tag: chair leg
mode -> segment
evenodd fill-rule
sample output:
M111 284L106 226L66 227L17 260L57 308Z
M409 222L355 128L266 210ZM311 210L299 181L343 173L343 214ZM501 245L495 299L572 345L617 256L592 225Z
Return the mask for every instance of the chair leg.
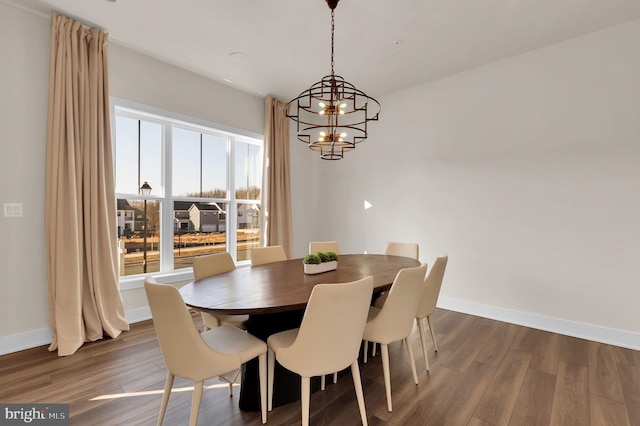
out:
M264 353L259 356L259 373L260 387L261 409L262 422L264 425L267 421L267 355L268 354Z
M309 413L310 391L310 377L301 377L301 400L302 422L302 426L309 426Z
M172 373L168 372L166 378L165 387L161 404L159 416L157 426L161 426L163 421L171 391L174 381L175 376Z
M390 377L389 358L388 345L380 343L382 362L384 379L388 411L390 412L392 411L391 390Z
M364 347L363 348L363 362L366 363L367 363L368 353L368 341L364 340L363 343Z
M197 426L200 405L202 397L203 390L203 386L204 382L197 382L194 386L194 390L192 402L191 412L189 426Z
M326 387L326 377L325 375L321 375L321 390L323 390L324 391ZM333 383L336 384L337 382L338 372L334 372L333 375Z
M210 328L207 324L207 319L205 313L202 313L201 311L201 316L203 323L203 332L210 330Z
M217 317L216 317L211 314L205 312L201 312L201 316L203 323L203 332L207 331L213 328L219 327L221 325L220 322Z
M375 356L376 356L376 344L377 343L373 342L372 347L372 357Z
M233 395L233 383L231 382L228 383L229 389L229 396L232 397Z
M423 319L419 318L416 318L416 322L418 326L422 347L426 370L429 371L429 364L427 351L426 340L426 332Z
M434 344L435 352L439 351L438 350L436 341L435 336L434 328L431 319L431 315L427 316L427 319L430 331Z
M267 357L268 367L267 379L268 383L268 411L272 411L273 397L274 378L275 360L275 352L270 348L269 348Z
M355 389L362 422L363 426L368 426L366 410L364 399L361 378L357 359L351 364L351 370Z
M407 350L414 380L414 382L417 386L418 382L417 372L416 369L414 355L412 349L412 347L409 341L408 337L404 339L404 340Z

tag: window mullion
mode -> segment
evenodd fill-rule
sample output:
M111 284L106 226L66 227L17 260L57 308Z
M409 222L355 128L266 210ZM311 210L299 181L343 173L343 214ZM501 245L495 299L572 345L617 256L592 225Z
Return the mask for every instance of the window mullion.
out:
M235 157L236 153L235 146L235 138L229 136L228 141L229 146L228 153L229 174L228 179L229 197L228 195L229 202L227 205L227 250L232 256L237 263L237 218L236 195L236 188L235 175L236 171L235 162Z
M169 122L163 122L162 127L162 155L161 153L163 199L161 215L161 232L160 239L161 255L160 259L161 263L161 272L174 270L174 258L173 251L174 246L173 205L172 195L173 190L172 179L172 172L173 168L172 159L173 146L172 127Z
M137 187L140 188L142 183L141 182L141 121L139 118L137 121L137 149L138 147L137 157L138 161L137 166L138 172Z

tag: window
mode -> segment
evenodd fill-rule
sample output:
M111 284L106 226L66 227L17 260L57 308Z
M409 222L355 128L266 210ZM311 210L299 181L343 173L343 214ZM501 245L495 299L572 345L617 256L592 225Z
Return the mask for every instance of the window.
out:
M181 117L177 118L166 112L158 112L136 105L134 109L124 101L116 101L114 109L114 138L118 233L120 256L120 277L133 277L148 273L170 273L191 268L194 256L225 251L230 252L236 263L248 262L250 249L259 245L260 224L262 165L262 140L259 136L232 132L198 120Z

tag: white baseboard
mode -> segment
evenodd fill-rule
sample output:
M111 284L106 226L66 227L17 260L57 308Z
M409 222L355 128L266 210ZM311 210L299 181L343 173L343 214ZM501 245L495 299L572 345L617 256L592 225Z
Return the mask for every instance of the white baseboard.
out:
M0 337L0 355L16 352L31 348L45 345L49 345L52 341L52 335L49 328L40 329L13 335Z
M52 341L52 335L49 328L40 329L13 335L0 337L0 355L4 355L10 353L45 345L49 345ZM143 307L126 311L126 317L129 324L131 324L151 319L150 307Z
M440 297L437 306L440 308L519 325L598 342L627 348L640 351L640 333L626 331L566 320L486 305L444 297Z
M439 297L438 307L444 309L515 324L580 338L627 348L640 351L640 334L626 331L549 317L492 306L480 304L444 297ZM16 352L27 349L50 344L52 340L52 336L48 327L19 334L0 337L0 355ZM126 311L126 316L129 324L151 319L151 313L149 307L144 307Z
M129 324L131 324L151 319L152 318L150 309L147 305L147 307L140 308L128 310L126 312L126 316Z

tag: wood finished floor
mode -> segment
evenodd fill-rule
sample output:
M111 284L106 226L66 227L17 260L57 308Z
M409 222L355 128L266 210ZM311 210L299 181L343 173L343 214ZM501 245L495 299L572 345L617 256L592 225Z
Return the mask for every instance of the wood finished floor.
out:
M440 309L433 316L439 348L437 354L429 344L431 373L425 371L417 328L413 329L412 340L420 385L413 385L406 349L399 342L390 346L390 353L393 412L387 412L380 356L372 357L361 369L369 425L470 425L567 425L640 426L640 352ZM151 321L132 324L132 329L119 337L87 344L73 356L61 358L41 347L0 357L0 403L70 403L70 425L154 425L157 419L166 372ZM313 394L310 405L312 425L331 425L348 426L361 424L351 377L347 372L335 385ZM230 399L226 385L214 379L206 382L198 425L261 425L259 413L243 412L238 409L239 387ZM192 387L188 381L176 379L164 425L188 425ZM268 425L300 425L300 402L276 408L269 415ZM194 314L194 322L200 327L199 316Z

